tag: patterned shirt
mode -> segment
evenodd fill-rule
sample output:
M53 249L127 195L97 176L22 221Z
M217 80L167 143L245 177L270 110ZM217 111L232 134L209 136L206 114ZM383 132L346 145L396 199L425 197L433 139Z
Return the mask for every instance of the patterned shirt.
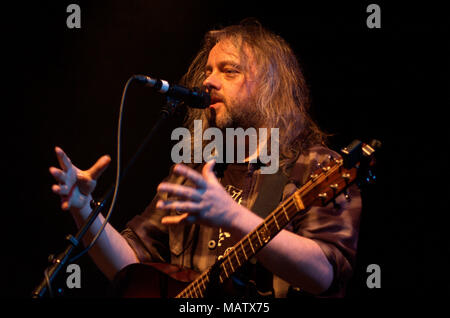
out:
M157 194L143 213L132 218L122 233L135 252L140 262L164 262L202 272L212 266L217 260L234 242L228 233L216 228L191 224L184 224L168 226L161 224L161 218L170 213L180 213L160 210L154 207L159 199L167 200L167 194ZM312 207L304 214L293 219L285 229L315 241L320 247L333 268L334 273L332 285L319 297L340 297L344 296L346 286L352 274L355 261L358 238L360 216L362 207L361 196L358 188L354 184L348 188L348 197L340 194L334 202L324 207ZM227 191L236 201L253 211L264 184L267 180L256 164L228 164L220 181ZM310 176L321 164L325 164L330 157L339 158L338 154L322 146L314 146L305 154L300 155L293 168L290 177L280 191L280 196L274 206L292 194L308 180ZM256 281L258 294L271 294L276 297L283 297L305 295L300 286L292 286L287 282L265 270L259 263L252 260L243 271L244 275L235 275L235 282ZM192 186L190 182L184 178L172 174L164 181ZM198 165L195 169L200 171L202 166Z

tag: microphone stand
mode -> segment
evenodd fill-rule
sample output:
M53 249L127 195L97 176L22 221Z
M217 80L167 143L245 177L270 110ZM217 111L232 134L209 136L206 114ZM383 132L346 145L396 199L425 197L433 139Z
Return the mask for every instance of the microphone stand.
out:
M91 208L93 209L88 218L74 237L70 234L65 237L69 242L69 244L65 250L55 257L51 254L49 257L50 266L45 269L45 276L39 285L34 290L32 293L32 298L42 298L45 294L48 288L58 273L63 267L69 259L72 252L79 245L89 228L104 208L105 204L114 192L115 187L114 183L100 201L91 200ZM165 106L162 107L159 117L157 121L127 165L120 177L119 182L121 182L126 173L134 163L148 143L166 120L172 116L180 103L180 101L167 96Z

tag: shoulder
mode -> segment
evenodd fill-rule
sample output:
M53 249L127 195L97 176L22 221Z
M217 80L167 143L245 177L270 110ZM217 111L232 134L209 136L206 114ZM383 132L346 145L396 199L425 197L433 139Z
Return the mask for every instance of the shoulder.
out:
M331 158L339 159L342 157L338 153L325 146L321 145L314 145L300 155L294 164L291 171L290 175L290 179L295 182L298 186L304 184L309 177L311 173L321 165L327 164Z
M328 162L330 158L337 158L337 159L341 157L340 154L333 150L325 146L321 145L315 145L311 147L305 152L306 153L300 155L297 161L297 162L301 161L302 162L315 162L319 163Z

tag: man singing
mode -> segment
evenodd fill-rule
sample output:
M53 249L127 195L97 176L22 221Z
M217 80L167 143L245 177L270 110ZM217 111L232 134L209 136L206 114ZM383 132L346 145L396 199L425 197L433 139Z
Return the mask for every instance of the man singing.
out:
M247 153L247 161L222 165L222 173L216 176L214 160L201 164L175 165L171 173L158 187L158 193L143 213L132 218L121 233L108 224L89 254L108 279L113 279L120 270L132 263L162 262L203 272L213 265L231 246L257 227L278 204L306 182L312 172L337 154L324 146L325 136L308 115L309 92L297 60L291 48L282 38L265 29L257 22L248 20L239 24L207 32L202 47L183 78L182 84L191 87L203 86L211 95L211 106L205 110L189 110L185 126L192 127L195 119L201 119L205 128L216 127L224 131L228 128L279 128L279 166L277 174L261 174L262 161L248 159L258 157L260 147L253 153ZM352 186L349 190L350 200L341 195L335 200L337 204L324 207L312 207L301 217L296 218L240 270L231 277L227 289L239 295L255 296L292 297L299 296L342 297L354 266L361 209L361 197L357 188ZM98 178L109 164L110 158L104 155L88 170L83 171L74 166L62 149L55 147L61 170L51 166L50 171L59 184L52 186L52 191L62 197L62 209L70 211L79 227L92 211L89 203ZM105 219L100 215L91 227L85 243L89 243Z

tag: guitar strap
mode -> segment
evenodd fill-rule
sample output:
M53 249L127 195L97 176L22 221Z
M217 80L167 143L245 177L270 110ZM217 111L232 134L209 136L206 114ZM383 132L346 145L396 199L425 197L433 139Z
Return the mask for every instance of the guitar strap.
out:
M261 217L264 218L277 207L284 198L284 191L287 184L292 184L292 187L299 188L303 181L300 177L302 170L305 170L305 166L298 163L305 160L298 160L303 158L301 153L294 164L288 168L284 169L278 169L277 173L273 174L259 174L256 186L259 192L255 201L250 209L255 213Z
M298 184L298 181L292 179L292 174L297 172L297 165L284 170L280 169L274 174L258 174L254 186L258 192L254 201L248 208L253 212L263 218L273 211L279 205L283 198L284 190L288 183ZM234 291L236 295L247 296L255 296L260 295L269 296L274 295L273 282L273 274L266 269L253 257L248 263L232 276L234 281L238 283L234 285ZM223 176L224 169L221 169L219 175ZM223 255L223 251L219 251L219 255Z
M258 177L257 183L260 183L257 186L259 192L251 209L255 213L261 217L264 218L278 206L282 199L283 193L284 188L287 183L289 179L287 175L282 172L282 169L278 169L278 172L274 174L260 174Z
M256 183L256 187L258 190L258 194L253 204L249 209L261 217L264 218L276 208L280 203L282 201L285 187L289 183L298 183L290 178L295 169L291 168L284 173L280 168L276 174L259 174ZM266 269L254 258L238 272L234 275L248 284L246 284L248 288L244 288L246 296L274 296L273 274ZM249 279L253 277L255 281Z
M257 186L259 193L254 203L250 209L255 213L261 217L264 218L278 206L284 198L283 196L285 188L288 184L291 186L288 190L288 194L292 194L297 189L301 187L306 182L309 171L308 167L309 159L302 154L300 154L293 165L285 169L286 173L284 173L282 169L278 169L278 172L274 174L260 174Z

